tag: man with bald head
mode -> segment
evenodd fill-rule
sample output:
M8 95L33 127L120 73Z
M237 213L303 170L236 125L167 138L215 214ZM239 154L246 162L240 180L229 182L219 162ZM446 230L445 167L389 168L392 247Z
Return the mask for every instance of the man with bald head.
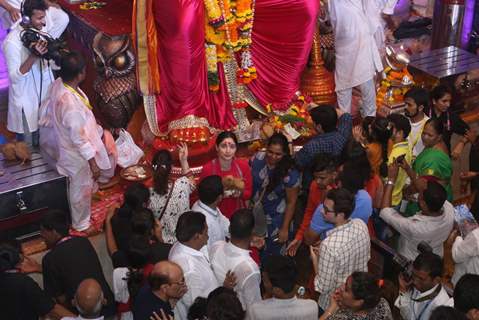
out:
M101 314L102 308L105 303L106 302L104 298L102 289L99 283L94 279L89 278L82 281L79 285L77 289L73 300L72 301L72 305L76 307L77 311L79 312L79 316L75 318L62 318L62 320L82 320L86 319L93 320L102 320L105 318Z
M134 320L149 320L155 311L159 315L162 309L166 315L174 315L172 307L187 291L186 285L182 269L178 264L170 261L162 261L154 265L153 269L148 278L147 284L142 287L134 300L133 307Z

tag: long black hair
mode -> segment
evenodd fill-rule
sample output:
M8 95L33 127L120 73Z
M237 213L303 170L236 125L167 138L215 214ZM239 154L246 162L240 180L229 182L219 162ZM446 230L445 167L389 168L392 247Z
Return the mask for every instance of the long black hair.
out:
M269 138L267 146L276 145L280 145L284 154L282 158L275 166L272 173L267 187L265 193L267 194L271 192L282 182L283 178L287 176L290 169L294 166L294 162L291 155L289 147L289 143L286 137L281 133L275 133Z
M446 94L449 94L452 98L453 94L453 90L449 87L445 85L439 85L435 87L434 87L430 93L430 98L431 100L429 105L428 108L425 108L425 112L430 118L433 117L434 113L434 100L439 100L443 98ZM446 113L450 112L446 109Z
M359 143L353 140L347 147L347 152L348 156L345 160L343 167L343 171L339 174L338 179L342 180L343 184L346 184L343 187L347 189L354 194L359 190L364 188L365 184L373 177L373 172L369 161L367 155L365 148Z
M129 264L127 276L126 278L129 295L133 303L139 291L145 282L145 277L143 269L149 261L150 253L150 248L149 237L137 234L134 234L130 239L128 247L127 255Z
M139 182L135 182L128 186L128 187L124 193L124 201L122 205L117 211L122 215L131 217L134 211L138 210L144 207L147 202L148 202L150 195L148 188Z
M153 178L153 187L154 191L158 194L163 195L167 194L168 190L168 182L171 171L173 160L171 155L168 150L159 150L154 156L152 162L152 166L154 171Z

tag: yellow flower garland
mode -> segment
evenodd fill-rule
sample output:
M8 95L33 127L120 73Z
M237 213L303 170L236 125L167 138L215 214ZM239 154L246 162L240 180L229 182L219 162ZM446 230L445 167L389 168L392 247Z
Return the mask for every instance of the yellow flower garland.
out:
M222 62L233 57L234 52L240 53L241 59L240 67L237 72L238 82L243 83L248 83L256 78L256 69L253 65L250 49L254 15L254 0L204 0L206 13L205 26L206 48L205 52L207 60L209 85L211 91L217 91L219 87L218 84L217 68L213 65L218 61ZM216 46L216 51L211 48L212 44Z

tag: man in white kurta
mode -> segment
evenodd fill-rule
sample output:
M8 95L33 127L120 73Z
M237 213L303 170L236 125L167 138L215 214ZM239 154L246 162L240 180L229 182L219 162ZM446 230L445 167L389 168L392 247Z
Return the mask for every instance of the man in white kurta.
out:
M73 52L63 59L60 73L63 78L59 78L53 83L50 91L51 117L58 148L57 171L69 177L69 196L73 228L78 231L85 231L90 227L91 197L96 188L94 173L97 169L112 172L112 165L102 139L105 131L97 124L87 97L77 85L85 78L85 63L83 59L78 53ZM76 64L82 65L80 73L72 76L72 67ZM68 78L65 74L69 72Z
M236 211L231 218L230 230L231 242L218 241L212 245L209 251L212 268L218 282L222 281L230 270L235 274L237 282L234 288L245 310L254 303L261 301L260 285L261 281L261 276L259 268L257 264L252 258L249 250L254 228L254 217L250 209L242 209Z
M383 38L378 33L380 26L380 17L382 10L378 1L366 0L328 0L328 9L335 36L335 54L336 58L335 81L338 104L340 108L346 112L351 113L352 87L359 87L362 97L361 113L363 117L376 115L376 92L374 78L376 72L380 72L383 68L378 47L377 39ZM385 7L390 11L390 4Z
M68 23L68 17L62 10L55 8L48 9L45 3L41 0L26 0L24 7L25 14L30 17L31 23L27 25L23 26L18 22L12 27L12 31L8 34L4 42L3 47L10 81L7 123L7 130L17 133L17 140L24 140L25 129L34 135L34 145L38 144L38 111L40 103L45 100L47 91L50 85L54 80L53 74L49 62L39 58L25 48L21 40L21 34L25 27L30 27L50 33L55 37L59 37L65 29ZM46 12L54 9L59 11L56 21L47 18ZM51 21L47 24L47 20Z
M207 298L209 293L221 285L217 280L210 265L206 244L208 239L208 228L205 216L193 211L182 213L178 220L176 230L176 236L178 240L171 249L167 260L177 263L183 271L185 280L187 287L187 291L177 303L174 309L174 315L176 320L186 320L189 308L197 297L202 297Z

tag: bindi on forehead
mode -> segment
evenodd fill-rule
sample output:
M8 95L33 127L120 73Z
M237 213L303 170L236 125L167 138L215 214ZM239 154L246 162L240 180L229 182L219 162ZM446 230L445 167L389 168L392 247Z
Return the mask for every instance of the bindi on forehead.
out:
M219 145L222 146L236 147L236 144L233 142L232 142L227 141L223 142Z

